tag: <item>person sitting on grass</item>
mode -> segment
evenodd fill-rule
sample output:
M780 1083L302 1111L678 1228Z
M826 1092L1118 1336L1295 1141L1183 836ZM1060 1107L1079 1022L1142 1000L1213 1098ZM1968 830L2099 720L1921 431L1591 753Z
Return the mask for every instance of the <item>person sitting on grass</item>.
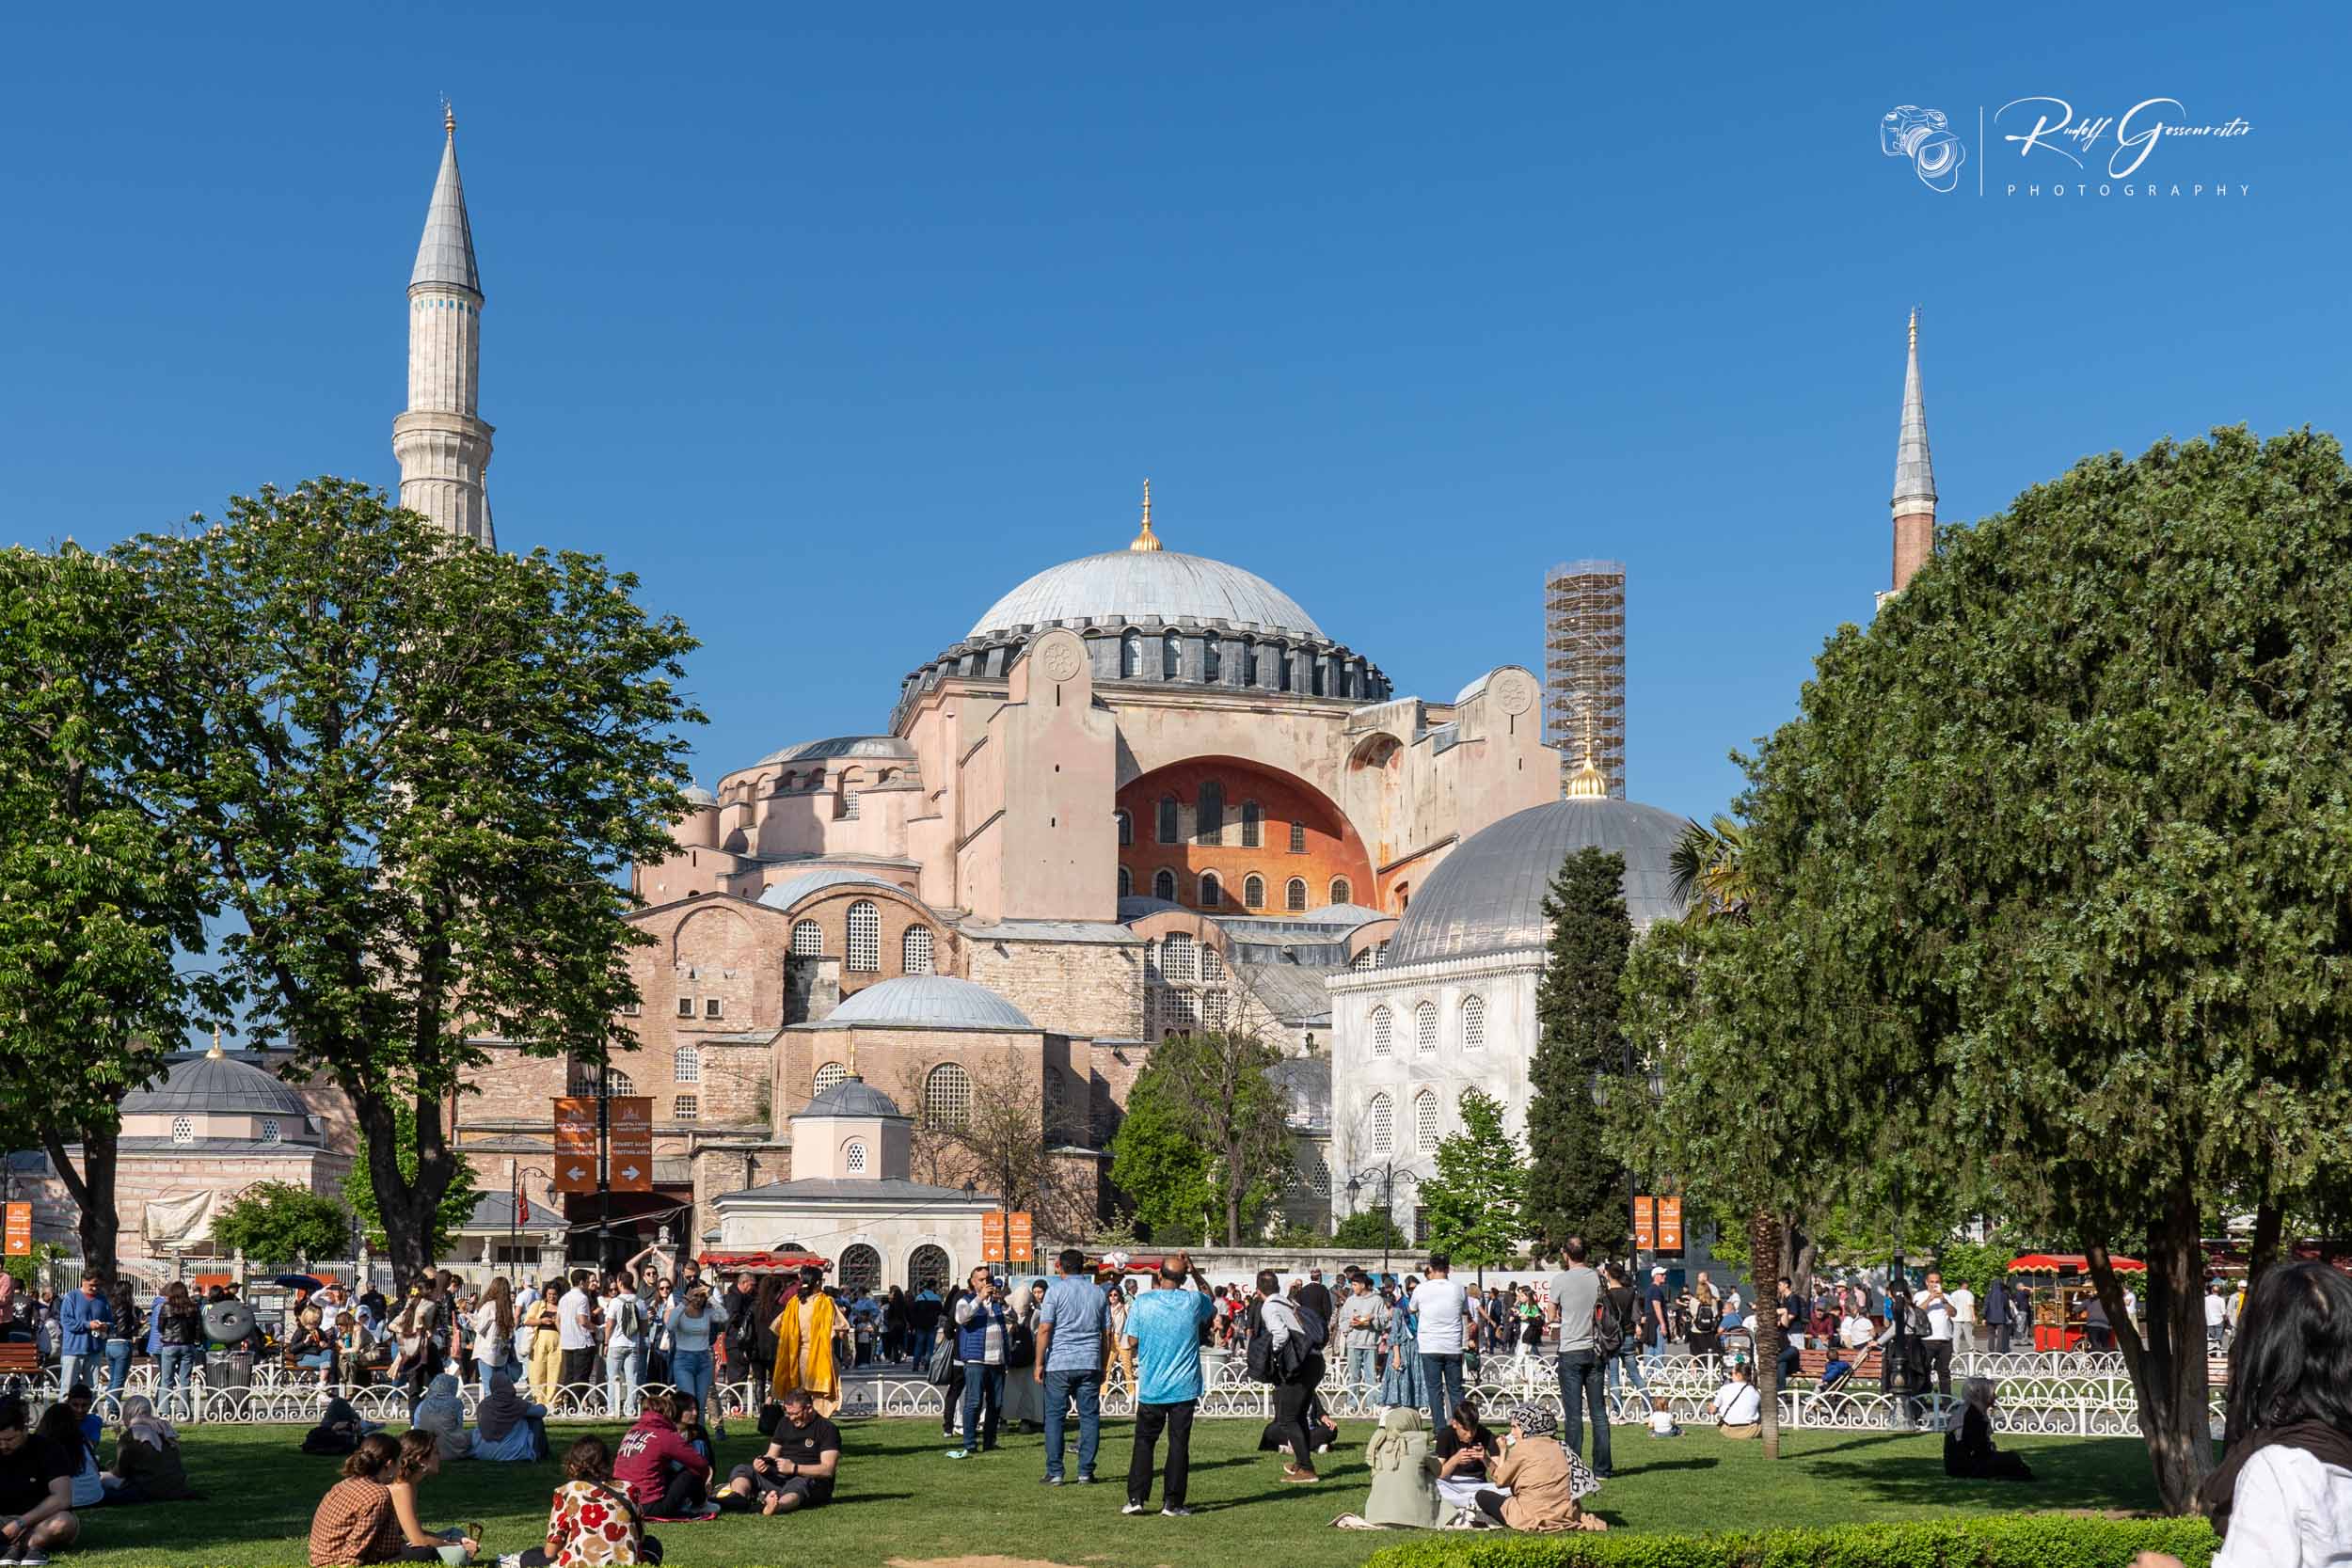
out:
M1728 1438L1754 1438L1760 1431L1761 1403L1759 1391L1754 1386L1752 1368L1743 1360L1732 1364L1729 1378L1712 1398L1712 1410L1721 1434Z
M466 1429L460 1386L454 1374L443 1371L432 1378L423 1399L416 1405L411 1419L411 1432L426 1432L435 1437L440 1460L450 1463L471 1456L471 1437Z
M1499 1440L1483 1422L1476 1400L1466 1399L1457 1404L1446 1427L1437 1434L1435 1446L1439 1480L1461 1482L1485 1481L1489 1464L1500 1452Z
M399 1560L404 1544L388 1484L399 1463L400 1444L381 1432L366 1434L341 1467L341 1479L327 1491L315 1511L308 1540L309 1562L315 1568L333 1568L337 1565L377 1564Z
M72 1471L72 1455L33 1433L26 1404L20 1395L0 1395L0 1557L21 1563L45 1563L49 1553L64 1549L78 1537L79 1519L70 1509Z
M397 1527L403 1544L392 1560L431 1562L442 1560L442 1547L453 1544L463 1547L463 1560L470 1561L481 1546L478 1538L455 1528L434 1532L422 1527L418 1493L422 1481L439 1472L442 1452L434 1431L414 1427L399 1439L397 1460L389 1472L388 1488Z
M614 1480L650 1518L677 1519L700 1514L705 1505L705 1492L712 1462L684 1439L676 1427L677 1395L661 1389L645 1398L640 1417L621 1441L613 1467Z
M1667 1398L1653 1395L1650 1399L1651 1410L1647 1420L1652 1436L1669 1438L1682 1436L1682 1430L1675 1420Z
M70 1390L64 1402L72 1410L82 1439L94 1450L103 1436L103 1420L94 1413L95 1396L88 1385L77 1383Z
M1477 1493L1476 1505L1487 1520L1522 1531L1606 1530L1606 1523L1583 1511L1580 1500L1600 1485L1577 1454L1564 1449L1555 1437L1558 1417L1549 1407L1531 1402L1516 1407L1502 1452L1488 1468L1491 1486Z
M470 1457L483 1462L530 1463L544 1460L550 1454L544 1426L547 1407L522 1400L510 1372L501 1366L489 1371L487 1395L478 1406Z
M80 1512L104 1501L104 1490L96 1451L89 1444L70 1405L61 1403L50 1406L37 1423L35 1436L65 1457L71 1475L70 1507Z
M596 1435L578 1437L563 1457L565 1482L555 1491L544 1545L524 1550L514 1560L517 1568L605 1568L609 1565L660 1564L663 1555L660 1540L644 1532L643 1513L626 1492L612 1483L612 1458L607 1444Z
M749 1511L755 1507L765 1515L820 1507L832 1499L838 1471L842 1442L837 1427L816 1411L813 1399L805 1389L787 1389L780 1402L782 1413L766 1451L748 1465L736 1465L717 1499L722 1510Z
M1439 1523L1440 1501L1436 1481L1438 1467L1422 1416L1417 1409L1400 1406L1385 1410L1364 1453L1371 1475L1370 1492L1360 1517L1373 1526L1429 1528Z
M156 1414L153 1404L145 1395L129 1395L119 1406L119 1431L115 1465L102 1477L108 1503L117 1506L193 1499L197 1497L188 1486L177 1430Z
M680 1437L715 1468L715 1444L711 1430L704 1423L701 1402L691 1395L680 1392L676 1396L677 1406L676 1424Z
M1977 1376L1964 1383L1963 1410L1958 1424L1945 1433L1944 1462L1947 1478L2033 1481L2032 1470L2019 1455L1999 1450L1992 1438L1991 1415L1996 1402L1996 1386L1990 1380Z

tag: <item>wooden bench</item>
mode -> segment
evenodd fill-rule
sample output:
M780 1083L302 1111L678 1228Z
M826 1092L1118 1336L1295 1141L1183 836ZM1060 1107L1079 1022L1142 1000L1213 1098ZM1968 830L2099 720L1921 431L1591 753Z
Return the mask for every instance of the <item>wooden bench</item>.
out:
M41 1370L37 1344L30 1341L11 1341L0 1342L0 1386L5 1386L12 1380L21 1380L27 1384L39 1378Z
M1883 1376L1883 1352L1875 1346L1857 1353L1822 1347L1808 1347L1799 1351L1801 1375L1818 1380L1823 1375L1832 1360L1843 1356L1853 1364L1852 1377L1875 1381Z

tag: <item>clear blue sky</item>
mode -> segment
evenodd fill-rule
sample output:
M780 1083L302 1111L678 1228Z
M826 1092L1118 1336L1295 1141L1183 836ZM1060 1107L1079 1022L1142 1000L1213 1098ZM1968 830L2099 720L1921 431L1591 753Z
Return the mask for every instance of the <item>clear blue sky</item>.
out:
M501 545L601 550L702 636L691 685L715 722L696 742L703 780L787 741L882 727L899 680L1030 571L1128 540L1144 475L1167 541L1264 574L1408 691L1441 699L1496 662L1540 663L1540 572L1560 558L1618 555L1630 564L1629 773L1635 796L1691 813L1717 808L1737 784L1724 753L1783 720L1822 637L1884 586L1905 311L1922 304L1929 418L1946 516L1978 517L2081 455L2226 423L2347 425L2344 62L2352 12L2324 5L2033 12L1869 4L1830 20L1754 8L1195 7L1144 21L1130 8L415 7L39 8L15 15L0 99L7 329L0 379L0 541L108 540L322 470L394 481L389 427L404 398L405 289L452 96L485 291L484 413L499 431L490 484ZM2042 93L2104 115L2169 95L2194 123L2249 122L2244 136L2160 144L2140 178L2251 185L2242 197L2003 197L2004 181L2086 179L2055 153L1976 145L1976 109ZM1899 103L1945 108L1970 146L1961 189L1939 195L1878 149L1879 118Z

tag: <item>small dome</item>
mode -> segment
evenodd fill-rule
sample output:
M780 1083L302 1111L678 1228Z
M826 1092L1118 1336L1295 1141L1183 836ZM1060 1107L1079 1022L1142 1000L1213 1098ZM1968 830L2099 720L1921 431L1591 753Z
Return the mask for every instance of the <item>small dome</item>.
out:
M266 1070L225 1053L189 1055L173 1062L163 1076L125 1097L120 1108L123 1115L168 1116L185 1114L245 1115L298 1118L308 1116L308 1107L293 1088Z
M904 1114L889 1097L855 1076L835 1084L813 1099L805 1108L787 1119L793 1120L815 1117L903 1117Z
M776 883L763 891L757 902L772 909L787 910L811 895L828 888L849 884L873 885L896 892L902 891L898 886L870 872L843 869L827 869L804 873Z
M911 742L889 735L833 737L789 745L765 756L753 766L839 759L913 760L916 754Z
M710 807L718 804L717 798L713 792L707 788L698 784L690 784L682 793L685 800L691 805L697 807Z
M1171 551L1132 551L1124 548L1061 563L1040 572L1008 593L977 619L968 636L974 640L1019 626L1098 621L1215 620L1326 641L1329 641L1295 600L1255 574L1219 561Z
M1036 1027L1020 1009L986 987L955 977L910 975L882 981L847 997L821 1023L887 1024L990 1030L1033 1031Z
M1671 895L1673 852L1689 823L1672 813L1639 803L1605 798L1565 800L1530 808L1490 825L1458 846L1417 890L1390 946L1386 968L1544 945L1549 931L1542 911L1550 882L1569 852L1592 846L1625 856L1624 896L1636 931L1682 912Z

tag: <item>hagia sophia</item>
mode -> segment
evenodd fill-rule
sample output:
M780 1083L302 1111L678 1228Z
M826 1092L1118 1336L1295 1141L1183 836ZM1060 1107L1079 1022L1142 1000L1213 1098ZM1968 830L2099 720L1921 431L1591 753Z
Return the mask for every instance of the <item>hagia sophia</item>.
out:
M693 1243L749 1248L793 1241L838 1259L843 1278L908 1285L968 1269L994 1193L926 1132L1009 1096L1034 1108L1073 1202L1065 1235L1114 1212L1107 1147L1137 1076L1166 1037L1195 1029L1251 1029L1279 1046L1295 1162L1280 1217L1318 1227L1390 1196L1403 1228L1465 1088L1483 1087L1524 1126L1549 880L1569 850L1592 844L1625 854L1625 894L1637 928L1677 913L1667 863L1684 820L1613 794L1595 761L1545 744L1545 683L1521 665L1463 671L1451 697L1399 694L1372 657L1343 641L1349 607L1305 604L1244 566L1184 552L1182 523L1153 516L1147 481L1137 513L1073 530L1073 560L1039 565L874 703L872 733L792 740L697 789L667 855L634 867L638 1049L603 1071L485 1040L491 1062L453 1102L454 1135L486 1194L455 1262L533 1269L563 1255L566 1229L598 1218L595 1198L550 1194L550 1099L569 1093L649 1096L656 1137L652 1192L616 1196L614 1214L643 1245L665 1229ZM132 1266L202 1246L200 1209L266 1175L336 1192L355 1148L335 1090L283 1083L263 1053L187 1054L126 1105L121 1224ZM451 122L409 286L408 405L393 425L403 503L485 547L496 547L486 482L494 434L478 408L483 295ZM1934 521L1915 321L1898 453L1895 588L1925 559ZM40 1196L42 1231L71 1231L72 1210L43 1164L13 1158L14 1190Z

